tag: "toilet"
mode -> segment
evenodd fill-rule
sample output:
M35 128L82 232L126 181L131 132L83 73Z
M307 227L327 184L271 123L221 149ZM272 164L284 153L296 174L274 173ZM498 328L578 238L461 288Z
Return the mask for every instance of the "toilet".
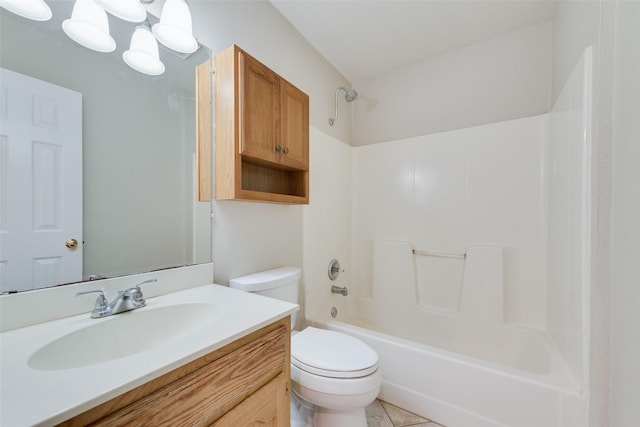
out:
M377 353L362 341L343 333L310 327L298 332L292 330L291 347L291 366L292 400L298 399L305 407L314 407L313 426L322 427L367 427L364 407L375 400L380 389L381 379ZM229 281L229 287L298 304L298 293L301 270L295 267L283 267L236 278ZM291 320L293 329L296 317L294 312Z

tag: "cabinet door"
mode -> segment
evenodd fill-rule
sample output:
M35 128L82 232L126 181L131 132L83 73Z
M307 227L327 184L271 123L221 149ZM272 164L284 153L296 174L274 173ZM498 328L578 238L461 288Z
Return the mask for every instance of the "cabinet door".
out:
M259 426L266 427L288 427L290 423L290 412L288 380L283 372L211 425L215 427L255 427Z
M309 100L308 95L286 81L281 79L281 133L282 153L280 158L281 164L303 170L308 170L309 166L309 154L308 150L309 142Z
M240 109L239 113L240 141L239 148L242 155L275 163L278 161L280 153L280 139L278 118L280 114L280 79L275 73L252 57L239 52L239 99Z

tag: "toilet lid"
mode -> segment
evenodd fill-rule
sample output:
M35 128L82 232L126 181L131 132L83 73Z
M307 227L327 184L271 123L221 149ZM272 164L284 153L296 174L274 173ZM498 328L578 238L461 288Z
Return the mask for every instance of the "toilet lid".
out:
M291 338L291 348L292 364L309 373L335 378L355 378L365 376L377 371L378 356L376 352L363 342L351 336L338 332L308 327Z

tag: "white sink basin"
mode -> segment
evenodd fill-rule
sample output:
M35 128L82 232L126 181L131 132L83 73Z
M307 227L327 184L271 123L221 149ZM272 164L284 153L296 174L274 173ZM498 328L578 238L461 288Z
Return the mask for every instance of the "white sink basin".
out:
M94 324L63 336L38 349L28 360L28 365L32 368L40 370L57 370L79 368L124 357L147 350L210 326L221 315L222 309L219 305L212 303L184 303L130 311L98 320Z

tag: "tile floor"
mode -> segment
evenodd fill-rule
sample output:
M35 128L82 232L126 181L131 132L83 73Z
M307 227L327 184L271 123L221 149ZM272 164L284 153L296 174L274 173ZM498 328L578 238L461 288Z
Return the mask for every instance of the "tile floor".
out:
M376 400L366 408L367 421L368 427L446 427L427 419L409 412L383 401Z

